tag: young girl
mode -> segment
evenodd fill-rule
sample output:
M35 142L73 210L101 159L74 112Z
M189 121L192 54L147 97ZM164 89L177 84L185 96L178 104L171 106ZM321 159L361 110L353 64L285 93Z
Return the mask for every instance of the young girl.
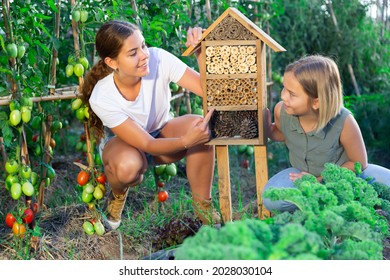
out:
M140 184L149 164L159 164L175 162L186 156L186 167L188 180L192 191L195 212L204 223L209 223L213 213L211 205L211 191L214 168L214 148L210 145L202 145L211 138L208 124L212 111L203 118L197 115L188 115L172 118L169 112L171 94L169 83L174 82L199 96L203 96L199 74L170 53L158 48L148 48L141 32L137 26L123 21L114 20L104 24L96 34L96 49L100 59L87 74L81 92L91 108L90 125L100 143L99 149L101 153L105 171L111 190L106 202L107 212L106 226L114 230L120 225L122 212L129 188ZM203 31L199 28L193 28L187 35L187 44L195 44Z
M330 162L354 170L354 162L360 162L364 170L362 176L375 178L379 182L390 185L390 170L379 166L367 163L367 153L360 129L352 114L343 105L342 86L337 65L332 59L318 55L303 58L287 66L284 76L280 102L275 106L274 113L275 122L271 123L270 116L268 116L268 136L275 141L284 141L289 151L289 159L292 167L278 173L269 180L264 190L271 188L293 187L293 181L305 174L311 174L315 176L321 181L320 175L326 162ZM264 206L271 211L292 211L296 209L295 205L285 201L272 201L263 199Z

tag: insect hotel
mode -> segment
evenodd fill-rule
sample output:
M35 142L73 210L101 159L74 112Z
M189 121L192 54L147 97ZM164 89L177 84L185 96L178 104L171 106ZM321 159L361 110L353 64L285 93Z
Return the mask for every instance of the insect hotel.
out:
M267 106L266 61L266 45L276 52L285 51L285 49L235 8L228 8L203 34L198 45L190 47L184 52L182 56L189 56L201 48L201 58L200 73L204 95L203 102L204 115L213 107L215 111L210 121L212 139L208 144L216 146L220 206L223 219L227 222L232 220L232 213L230 183L228 145L254 145L254 156L256 179L256 187L259 218L269 216L269 212L262 206L262 191L268 179L268 173L266 147L266 137L263 122Z

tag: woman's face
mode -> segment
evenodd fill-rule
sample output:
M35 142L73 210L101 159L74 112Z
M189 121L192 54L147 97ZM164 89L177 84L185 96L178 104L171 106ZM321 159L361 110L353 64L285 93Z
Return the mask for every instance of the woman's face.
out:
M285 109L287 114L300 116L305 115L312 112L312 108L311 106L312 102L310 97L306 93L304 89L301 84L297 80L292 72L285 72L283 80L283 88L281 94L281 98L284 104Z
M145 43L144 38L139 30L137 30L124 41L122 48L117 58L115 59L116 67L120 75L130 76L137 77L142 77L146 76L149 72L149 51Z

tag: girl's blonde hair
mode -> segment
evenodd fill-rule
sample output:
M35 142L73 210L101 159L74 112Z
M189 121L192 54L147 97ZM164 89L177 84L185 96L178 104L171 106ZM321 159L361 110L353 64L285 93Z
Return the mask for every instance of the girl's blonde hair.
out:
M90 116L89 120L89 124L97 140L99 140L103 137L104 133L103 123L94 113L90 108L89 103L89 99L94 87L98 81L114 71L114 70L107 66L103 59L109 57L113 59L117 58L122 48L124 41L136 31L140 29L135 25L125 21L115 20L104 23L97 33L95 41L96 50L100 58L100 59L89 71L86 75L81 90L83 101L88 104Z
M318 122L316 127L316 131L323 129L329 122L332 119L339 114L343 106L343 99L342 86L339 71L337 65L331 58L318 55L312 55L301 58L297 61L290 64L286 67L285 72L291 72L302 86L309 97L313 99L318 98L319 103L318 118Z

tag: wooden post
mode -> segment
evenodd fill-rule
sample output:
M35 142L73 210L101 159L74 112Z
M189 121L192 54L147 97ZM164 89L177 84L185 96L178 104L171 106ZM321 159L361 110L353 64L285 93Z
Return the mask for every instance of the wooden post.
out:
M231 196L230 177L229 164L228 145L217 145L216 148L217 161L218 173L218 183L219 193L220 207L223 220L225 223L232 221L232 209Z
M256 177L256 188L257 196L258 216L261 220L270 216L270 212L264 208L262 201L262 194L264 187L268 180L268 171L267 158L266 145L261 145L259 146L254 146L255 173Z

